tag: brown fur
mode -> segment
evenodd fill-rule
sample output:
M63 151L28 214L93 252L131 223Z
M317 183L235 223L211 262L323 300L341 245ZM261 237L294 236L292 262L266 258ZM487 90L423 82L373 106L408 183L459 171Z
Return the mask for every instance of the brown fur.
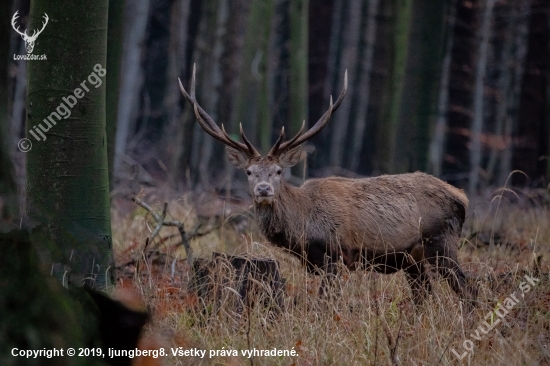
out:
M369 267L379 272L390 273L404 269L415 294L415 300L421 301L423 294L419 293L422 289L431 290L424 266L425 262L437 267L442 275L450 280L451 285L457 293L464 294L465 278L456 260L456 250L468 203L466 195L460 190L428 174L418 172L410 174L390 175L361 179L351 179L334 177L308 180L300 187L292 187L281 181L272 205L255 204L258 224L263 233L272 244L289 249L291 253L305 260L310 271L317 272L320 268L332 273L331 265L341 260L350 269ZM273 160L258 163L272 165Z

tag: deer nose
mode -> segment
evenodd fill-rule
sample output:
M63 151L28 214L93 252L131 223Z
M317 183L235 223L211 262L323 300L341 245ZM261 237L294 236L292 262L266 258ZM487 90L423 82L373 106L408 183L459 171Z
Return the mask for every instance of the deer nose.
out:
M256 187L255 192L257 196L269 196L273 195L273 192L272 187L270 184L266 183L259 183Z

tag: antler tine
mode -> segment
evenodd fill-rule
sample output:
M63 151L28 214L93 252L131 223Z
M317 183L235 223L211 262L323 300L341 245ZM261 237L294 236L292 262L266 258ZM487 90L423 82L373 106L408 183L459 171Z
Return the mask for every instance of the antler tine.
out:
M282 144L279 148L280 151L282 151L290 147L294 146L295 141L302 136L303 133L305 128L305 121L304 119L301 127L297 134L290 140Z
M193 105L197 105L199 113L206 122L209 128L216 133L221 135L221 131L217 125L212 119L202 108L198 103L196 99L196 93L195 95L196 85L196 66L194 63L193 68L192 77L191 81L190 94L187 93L183 87L180 79L178 78L181 90L184 95Z
M210 135L215 138L225 143L226 141L222 136L218 134L210 128L206 122L204 121L199 112L197 104L193 104L195 115L198 121L200 126Z
M242 127L242 123L239 123L240 129L240 134L241 138L246 145L248 149L253 155L254 156L260 156L259 152L258 152L246 137L244 133L244 131Z
M195 96L196 80L196 65L194 62L193 67L192 78L191 82L191 86L190 90L191 94L190 94L193 99L194 100L195 100ZM180 84L181 86L181 81ZM179 81L179 78L178 79Z
M227 141L230 146L237 149L242 150L248 153L248 151L249 151L247 146L237 141L233 140L230 136L226 131L223 122L221 126L221 129L224 137ZM250 156L254 156L253 152Z
M273 156L276 155L280 147L282 141L284 137L284 125L281 130L281 132L273 147L270 150L267 155L269 156Z
M245 144L234 140L225 132L222 124L222 129L220 129L210 116L204 111L198 103L195 96L196 74L194 64L190 92L190 95L185 89L180 79L178 78L180 89L185 98L192 104L195 114L200 126L211 136L231 147L244 152L247 156L252 157L258 156L259 154L249 141L244 137ZM243 132L240 136L244 136Z
M290 149L299 145L314 136L318 133L323 129L330 119L331 115L336 111L342 102L347 92L348 84L348 77L347 70L346 68L344 79L344 83L343 88L338 98L333 105L332 95L330 98L330 103L329 108L313 126L309 130L302 134L301 135L302 130L292 139L280 145L276 153L279 153L285 150Z

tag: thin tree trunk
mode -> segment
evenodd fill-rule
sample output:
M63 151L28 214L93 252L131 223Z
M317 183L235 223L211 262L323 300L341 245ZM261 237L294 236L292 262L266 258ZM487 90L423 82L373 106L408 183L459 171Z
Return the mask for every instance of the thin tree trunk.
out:
M250 3L243 53L244 60L241 67L238 106L239 116L238 120L243 122L243 127L248 138L262 150L267 151L271 144L272 125L273 117L269 108L272 99L268 88L270 76L268 61L270 57L270 47L271 24L269 20L273 16L275 3L271 0L266 1L256 0ZM233 131L237 131L236 125Z
M309 0L292 0L290 4L290 86L289 90L290 104L290 129L289 134L296 134L303 122L308 116L308 76L307 72L308 58L308 18ZM293 168L294 175L299 176L303 173L304 167L300 164Z
M10 38L11 28L10 24L11 2L6 1L1 5L0 20L0 54L2 58L0 61L0 223L4 220L13 220L19 216L19 210L17 196L17 187L14 170L12 164L9 153L11 142L9 136L10 130L8 120L8 101L9 79L8 74L10 61L8 57L10 46Z
M182 95L179 89L178 78L184 83L188 82L185 77L187 73L186 55L189 26L188 22L190 13L190 6L191 0L175 0L172 6L172 12L169 53L169 67L167 84L166 107L168 112L170 135L175 137L171 142L170 146L172 159L170 172L168 178L172 186L178 186L178 181L186 175L180 173L182 155L184 150L183 139L184 125L181 120L182 113L181 102Z
M496 0L485 0L483 3L484 7L478 34L479 45L476 66L475 83L473 101L473 119L470 134L470 163L469 186L469 193L472 194L478 189L479 174L481 167L482 150L481 141L481 136L483 128L485 89L484 91L489 43L492 27L493 9Z
M118 103L119 99L121 66L124 31L124 18L125 0L110 0L109 2L107 52L107 70L109 70L106 77L106 114L107 151L109 168L109 179L110 187L112 190L114 182L113 175L115 151L115 144L117 128Z
M197 53L195 56L197 63L200 67L197 71L197 97L200 104L209 114L216 121L218 121L217 106L219 99L219 92L221 85L221 76L219 60L223 51L223 46L222 42L229 11L227 0L219 1L210 0L205 3L197 40ZM198 124L195 124L195 141L201 141L200 145L194 148L199 154L195 156L194 165L198 174L199 182L205 187L209 185L209 176L212 171L211 162L214 141L211 137L204 133Z
M342 103L339 109L338 114L334 116L333 124L336 126L333 130L331 142L330 157L330 165L333 167L342 166L344 162L345 141L348 132L348 128L350 117L355 83L353 81L357 72L358 50L360 41L361 13L361 0L351 0L347 9L347 15L343 33L341 61L337 79L337 84L340 88L343 85L345 68L353 80L349 83L348 96Z
M107 41L108 0L89 2L69 2L55 8L47 0L36 0L30 5L31 29L40 29L45 12L51 18L35 46L34 54L48 56L48 61L28 62L27 114L27 138L32 139L33 145L27 156L27 214L32 223L41 224L33 232L33 239L43 250L47 268L52 268L52 274L64 284L71 283L79 285L84 283L103 288L113 283L113 265L109 203L109 191L105 121L105 85ZM60 42L59 34L65 35ZM52 240L45 240L45 234Z
M236 131L237 116L237 99L239 88L242 84L242 80L240 72L243 64L243 55L244 41L247 28L248 10L247 0L231 0L229 3L229 20L223 42L224 49L220 59L220 63L222 82L223 87L220 90L220 98L218 106L218 115L224 117L223 121L227 131ZM232 180L234 172L234 167L227 159L223 159L224 169L223 176L229 178L228 187L228 194L230 193ZM218 144L220 156L225 156L223 151L224 147Z
M529 32L529 22L530 0L522 0L517 4L512 5L518 7L515 13L517 17L516 23L514 43L514 52L512 57L514 61L510 76L512 80L509 85L505 92L506 103L507 109L504 116L503 125L503 139L505 143L500 156L499 174L497 184L503 186L507 181L511 171L513 150L512 141L513 133L519 119L519 110L520 96L527 52L527 48Z
M407 46L409 39L412 0L396 0L389 5L390 18L393 16L393 38L391 41L391 65L389 66L384 98L383 105L383 120L379 123L378 132L377 147L379 159L378 160L378 169L383 173L390 173L396 171L395 162L396 150L397 146L396 139L397 131L399 120L403 88L403 84L407 61Z
M126 22L125 29L124 50L122 60L122 73L120 87L120 97L118 107L118 120L115 144L114 171L116 173L120 169L122 158L125 153L132 123L133 112L136 108L140 90L139 86L141 80L140 76L142 72L141 61L142 50L149 13L149 0L143 0L141 1L128 1L126 4Z
M344 16L346 8L344 0L334 0L329 45L329 49L327 59L327 71L324 85L322 114L326 109L326 103L334 91L334 86L337 82L338 78L338 69L341 52L340 51L340 44L342 39L343 25L345 21ZM331 141L330 137L334 128L334 124L330 124L320 133L323 147L330 146ZM319 166L323 166L330 163L331 155L331 150L325 148L318 153L320 156Z
M146 55L143 59L143 68L144 82L142 92L142 99L141 112L137 121L138 128L141 133L134 140L139 146L147 151L150 155L141 154L143 161L151 158L156 166L156 160L165 159L165 148L161 141L163 137L169 137L166 130L169 121L169 117L165 103L166 95L168 88L167 77L168 79L170 34L170 27L172 15L172 6L173 0L154 0L150 4L149 24L146 31L145 49Z
M430 148L430 170L433 175L440 177L442 173L442 164L445 146L449 100L449 84L451 71L452 57L452 52L454 40L454 30L456 19L456 12L457 0L453 0L449 6L449 14L446 23L446 43L445 52L442 64L440 84L438 96L437 111L437 119L435 124L433 136Z
M449 4L447 0L434 0L429 2L413 1L411 12L411 21L408 48L407 67L402 95L400 116L399 131L397 139L396 165L400 171L426 171L428 167L429 148L431 137L430 133L435 124L437 112L437 95L441 73L441 67L445 51L445 41L444 34L446 27L444 21Z
M363 35L365 48L360 67L361 69L360 73L359 87L357 91L357 109L353 123L353 131L351 152L350 161L350 167L353 172L358 170L360 159L360 154L362 150L365 136L365 128L367 123L367 119L370 100L370 90L371 76L373 65L377 28L377 22L376 18L378 14L379 0L369 0L367 8L367 17L365 31Z
M307 103L308 97L307 80L307 66L308 34L307 30L308 18L308 0L291 1L290 8L290 25L291 29L290 44L290 119L291 129L290 133L296 133L302 124L302 122L307 116Z
M503 44L500 59L498 63L499 68L499 78L497 82L497 100L494 137L504 138L503 131L508 111L508 92L511 87L514 58L515 55L513 37L517 31L518 9L511 4L505 8L506 11L505 16L507 21L506 28L502 42ZM498 159L502 150L502 145L493 143L490 147L490 154L486 169L487 175L487 183L491 184L494 177Z
M545 119L544 123L546 124L546 130L548 134L548 141L550 141L550 70L547 69L546 84L546 108ZM546 160L547 166L546 173L546 182L550 183L550 143L547 147ZM548 29L550 29L550 16L548 16ZM549 41L547 47L548 47L548 51L550 54L550 36Z

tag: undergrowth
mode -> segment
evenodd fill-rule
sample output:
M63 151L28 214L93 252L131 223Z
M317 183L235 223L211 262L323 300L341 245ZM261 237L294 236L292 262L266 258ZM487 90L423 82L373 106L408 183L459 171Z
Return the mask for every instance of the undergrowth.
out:
M206 357L168 357L165 363L171 365L438 365L550 365L550 281L549 274L550 242L550 210L545 196L532 199L527 192L501 192L477 198L470 208L460 244L459 259L462 267L481 289L473 311L469 312L446 283L433 276L434 293L419 307L414 307L409 287L402 273L382 275L366 271L350 272L344 269L338 279L338 288L332 296L318 297L319 277L309 275L299 261L268 243L257 233L251 209L223 214L203 225L190 196L168 200L153 191L141 196L159 211L164 201L169 201L168 214L183 222L189 232L202 225L203 231L191 243L196 256L207 258L215 251L274 258L279 262L281 274L286 280L283 309L274 318L272 308L261 306L245 307L242 314L235 310L236 294L229 286L221 291L215 305L199 297L190 289L191 274L175 228L163 228L157 238L148 242L154 224L145 210L115 202L113 213L116 259L122 270L118 286L135 286L144 298L154 317L147 331L158 338L158 345L206 350ZM250 358L242 355L241 350L294 350L299 356L258 356ZM519 300L501 319L498 310L513 293ZM527 276L536 284L521 296ZM210 350L219 351L218 356L210 357ZM225 356L235 349L239 356Z

